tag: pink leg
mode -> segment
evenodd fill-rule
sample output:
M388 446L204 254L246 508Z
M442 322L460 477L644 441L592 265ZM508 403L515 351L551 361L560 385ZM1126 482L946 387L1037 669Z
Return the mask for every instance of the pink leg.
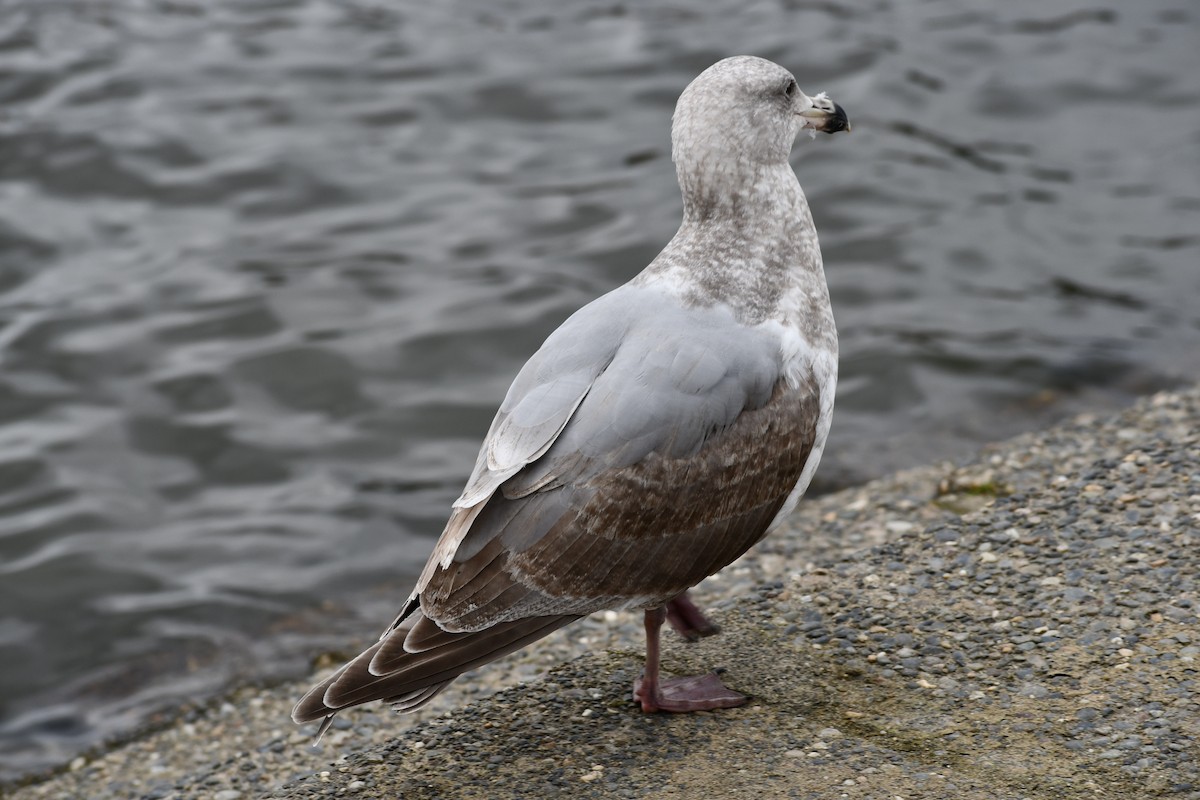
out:
M713 635L719 632L720 628L709 620L691 600L686 590L668 602L666 608L667 620L675 631L689 641L696 641L700 638Z
M645 626L647 638L647 650L645 668L642 677L635 682L633 696L641 705L644 712L649 713L659 711L684 712L737 707L747 702L748 698L725 687L715 673L697 676L661 679L659 674L660 660L659 633L667 614L666 606L645 611Z

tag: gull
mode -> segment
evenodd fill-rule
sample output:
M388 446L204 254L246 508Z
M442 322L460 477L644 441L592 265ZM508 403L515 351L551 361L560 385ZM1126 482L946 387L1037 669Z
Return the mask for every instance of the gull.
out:
M845 112L822 93L808 97L785 68L759 57L739 56L719 61L690 82L679 99L672 119L672 155L683 197L682 226L660 254L632 280L581 308L553 332L519 372L491 424L470 477L410 597L378 641L306 694L292 712L297 724L321 720L318 738L341 709L380 699L408 712L428 702L461 674L525 646L586 615L606 609L643 610L647 642L645 668L632 693L644 712L685 712L740 706L748 697L725 687L716 674L669 678L660 675L660 629L665 621L690 640L718 630L689 598L687 590L741 556L792 510L813 478L830 430L837 373L837 337L816 231L807 201L788 159L798 133L850 131Z

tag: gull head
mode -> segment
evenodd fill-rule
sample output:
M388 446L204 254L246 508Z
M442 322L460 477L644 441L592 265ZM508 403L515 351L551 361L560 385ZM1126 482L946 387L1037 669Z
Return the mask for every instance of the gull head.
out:
M704 71L689 84L680 97L673 116L672 133L673 158L680 170L715 166L714 160L727 166L733 163L756 165L786 162L797 135L803 130L831 133L851 130L845 112L822 92L812 97L801 91L791 73L773 62L752 56L737 56L721 60Z

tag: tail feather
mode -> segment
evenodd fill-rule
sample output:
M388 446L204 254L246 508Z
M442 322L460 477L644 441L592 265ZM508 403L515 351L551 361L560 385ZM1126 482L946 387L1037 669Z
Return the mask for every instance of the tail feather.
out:
M480 631L451 634L426 630L437 626L418 612L414 614L417 619L386 636L308 692L293 709L294 722L303 723L325 718L321 732L327 729L331 718L338 710L376 700L392 701L400 711L411 711L427 703L460 674L508 654L578 619L572 615L529 618L502 623ZM417 652L409 652L403 648L403 639L413 631L419 631L423 647ZM385 647L388 657L381 658Z
M449 644L462 634L446 632L422 613L417 613L405 621L404 632L385 636L381 641L381 646L375 654L369 666L370 671L377 675L386 674L395 670L403 660L410 659L413 654L430 650Z
M398 712L405 713L417 710L427 704L451 683L453 678L444 682L435 684L418 691L396 697L388 698L385 702L392 704L393 709Z

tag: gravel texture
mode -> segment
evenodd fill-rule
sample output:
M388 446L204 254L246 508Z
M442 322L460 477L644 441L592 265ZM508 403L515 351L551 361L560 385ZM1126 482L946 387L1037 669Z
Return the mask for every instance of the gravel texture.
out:
M722 634L693 645L671 641L663 665L676 673L723 667L727 684L754 697L742 709L690 715L642 715L629 702L629 687L641 666L641 620L630 614L600 614L456 683L431 709L401 718L378 706L344 713L317 749L286 717L302 685L242 689L168 727L91 757L80 757L50 779L11 792L13 798L164 798L218 800L261 797L466 798L550 797L689 798L1200 798L1200 636L1197 574L1200 558L1200 389L1155 396L1112 418L1081 417L1065 425L988 448L971 464L918 469L801 504L790 525L696 592L724 626Z

